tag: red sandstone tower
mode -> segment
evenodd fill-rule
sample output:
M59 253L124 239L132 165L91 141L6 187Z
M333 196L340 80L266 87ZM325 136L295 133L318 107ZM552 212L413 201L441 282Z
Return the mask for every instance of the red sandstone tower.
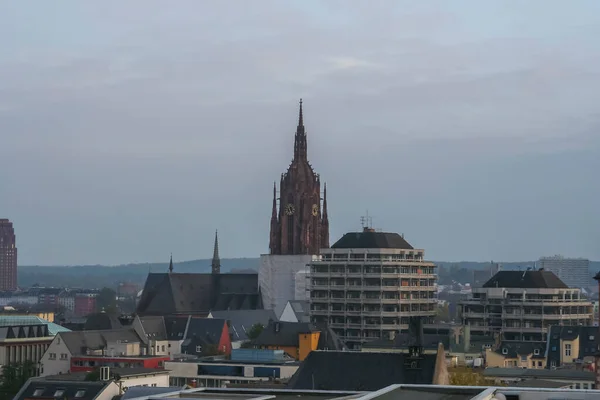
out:
M17 256L16 239L12 222L7 219L0 219L0 291L13 291L17 289Z
M298 126L295 134L294 147L294 157L287 171L281 175L279 197L277 199L277 187L274 183L270 238L270 255L280 255L319 254L320 248L329 248L329 224L327 210L326 185L321 199L319 175L315 173L307 158L307 138L303 120L302 100L300 100ZM279 209L276 203L279 199Z

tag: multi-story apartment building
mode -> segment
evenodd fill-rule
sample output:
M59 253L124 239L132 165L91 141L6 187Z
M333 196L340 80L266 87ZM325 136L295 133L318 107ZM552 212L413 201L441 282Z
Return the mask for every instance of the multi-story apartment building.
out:
M470 297L460 303L463 324L469 326L474 334L490 335L499 334L503 340L536 341L546 341L549 328L556 325L567 326L592 325L592 303L582 296L580 289L571 289L552 272L543 270L530 271L500 271L480 288L474 288Z
M309 297L311 321L317 323L327 323L347 344L349 348L359 349L362 343L385 337L392 337L402 329L407 329L410 316L422 316L424 323L431 323L436 311L436 264L424 261L424 250L413 248L400 234L377 232L370 228L365 228L362 232L347 233L329 249L322 249L318 259L310 264Z
M47 321L36 316L29 315L25 316L13 315L0 315L0 367L16 363L32 362L36 367L44 353L52 341L55 335L61 332L68 332L68 329Z
M16 239L12 222L7 219L0 219L0 292L5 291L15 291L17 288L17 256Z
M566 258L559 255L551 257L543 257L539 259L538 266L541 269L552 272L567 285L572 288L587 288L593 284L589 268L590 263L588 259L580 258Z

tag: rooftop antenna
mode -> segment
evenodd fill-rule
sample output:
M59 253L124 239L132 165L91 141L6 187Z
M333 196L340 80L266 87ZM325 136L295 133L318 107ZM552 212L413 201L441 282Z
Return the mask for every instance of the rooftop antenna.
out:
M360 217L361 225L361 227L364 229L362 230L368 229L372 229L372 216L369 216L368 210L366 210L366 215Z

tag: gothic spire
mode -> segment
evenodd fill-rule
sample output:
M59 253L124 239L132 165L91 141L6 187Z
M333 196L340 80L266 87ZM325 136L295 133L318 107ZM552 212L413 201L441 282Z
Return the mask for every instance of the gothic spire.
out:
M298 127L303 127L303 114L302 103L302 99L300 99L299 106L299 112Z
M303 122L303 116L302 99L300 99L299 107L299 111L298 124L295 136L294 149L294 159L297 160L301 158L306 160L307 156L307 145L305 128Z
M169 267L169 273L172 273L173 271L173 265L172 254L171 252Z
M212 266L212 273L215 274L220 274L220 260L219 256L218 239L218 231L215 231L215 237L213 255L211 266Z
M276 182L274 182L273 191L273 195L272 214L272 220L275 219L276 221L277 217L277 209L276 186Z

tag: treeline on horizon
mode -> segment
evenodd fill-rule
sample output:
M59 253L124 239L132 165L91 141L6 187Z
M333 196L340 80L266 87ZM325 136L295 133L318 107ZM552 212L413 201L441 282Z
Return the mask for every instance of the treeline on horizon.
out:
M116 266L93 265L81 266L18 266L18 285L23 288L35 285L49 287L65 287L90 289L107 287L116 289L121 282L127 282L139 285L141 289L149 272L166 272L168 268L168 263L142 263ZM440 267L440 284L447 284L454 280L464 283L469 283L472 278L472 271L490 268L491 262L473 262L469 261L455 262L440 261L435 263ZM221 259L221 272L238 272L249 273L256 272L259 267L259 258L240 258L236 259ZM211 259L203 259L174 263L174 271L188 273L208 273L211 269ZM518 268L523 270L534 267L536 261L526 261L522 262L497 262L505 269L513 270ZM600 261L590 261L590 273L600 271Z

